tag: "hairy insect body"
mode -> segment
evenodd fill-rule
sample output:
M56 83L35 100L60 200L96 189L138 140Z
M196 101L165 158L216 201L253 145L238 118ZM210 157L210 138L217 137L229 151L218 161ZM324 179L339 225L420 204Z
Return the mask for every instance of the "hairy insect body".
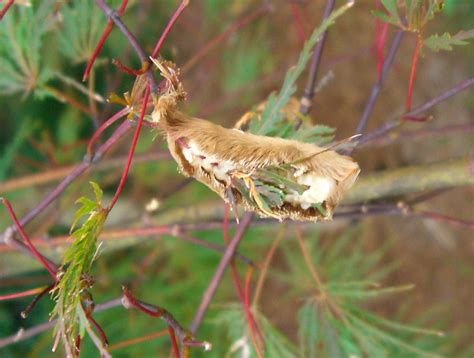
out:
M296 220L326 220L331 218L334 208L341 199L344 192L352 186L360 171L358 164L349 157L341 155L332 150L293 140L257 135L223 127L202 119L191 117L177 109L177 102L184 98L184 92L176 79L172 78L168 92L155 99L155 109L152 115L153 120L159 123L167 139L170 151L184 175L193 177L205 184L233 206L241 205L247 210L255 211L263 217L272 217L282 220L288 218ZM173 77L175 73L165 72L164 77Z

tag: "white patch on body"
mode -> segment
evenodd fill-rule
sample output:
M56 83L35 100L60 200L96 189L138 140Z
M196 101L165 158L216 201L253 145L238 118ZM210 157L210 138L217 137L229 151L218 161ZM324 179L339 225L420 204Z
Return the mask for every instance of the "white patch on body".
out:
M336 184L334 180L330 178L326 177L322 177L311 173L307 173L299 176L296 179L298 184L309 186L309 188L301 194L295 192L286 196L285 201L296 204L300 204L301 208L305 210L317 203L322 203L330 196L334 189Z
M202 168L211 173L218 179L226 182L230 182L230 177L228 173L235 169L235 165L231 161L223 160L218 157L214 155L209 155L201 151L195 143L191 141L188 143L188 147L183 147L182 150L184 156L187 161L191 164L202 167Z

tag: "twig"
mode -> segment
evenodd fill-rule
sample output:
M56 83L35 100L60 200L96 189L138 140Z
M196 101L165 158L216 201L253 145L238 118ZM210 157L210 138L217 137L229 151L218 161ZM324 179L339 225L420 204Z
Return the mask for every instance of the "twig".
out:
M250 337L253 345L258 357L262 358L263 356L256 338L257 335L263 348L264 346L264 340L257 323L251 311L250 302L250 289L251 277L253 272L253 268L249 266L245 279L244 307L246 315L248 328Z
M401 40L403 36L403 31L398 31L394 36L393 40L386 58L383 64L382 71L377 81L373 86L367 102L362 113L355 131L355 134L362 134L364 131L370 116L373 111L374 107L383 85L385 79L392 64L399 47Z
M135 51L142 63L150 61L147 55L138 42L135 37L129 30L119 17L118 13L111 8L102 0L95 0L97 4L108 18L113 21L115 25L119 28ZM147 70L146 74L150 88L152 92L157 94L160 92L159 87L154 77L153 72L153 68L151 67Z
M403 118L405 116L415 116L426 111L441 102L468 88L474 84L474 77L464 80L456 85L450 89L444 92L438 96L411 110L410 112L399 115L394 119L388 121L383 124L371 132L364 135L360 138L358 143L359 145L378 138L384 135L394 129L398 127L404 123Z
M248 288L246 284L246 289L245 293L242 289L239 278L236 264L233 258L230 263L232 274L233 281L240 301L243 307L246 317L246 321L253 344L258 356L261 357L260 350L255 337L255 332L259 336L260 343L264 344L263 337L258 326L256 321L251 311L250 305L248 303ZM228 245L228 234L229 214L230 204L225 203L223 223L224 242ZM249 270L253 270L253 266L249 266Z
M109 18L105 29L96 47L93 52L93 53L86 66L83 76L82 81L86 81L87 78L97 57L99 54L108 36L112 30L113 26L113 21ZM122 0L122 2L119 9L118 16L122 16L128 3L128 0Z
M109 350L116 350L121 348L128 347L128 346L140 343L163 336L167 334L167 330L162 330L157 332L139 337L126 340L109 346Z
M453 226L466 227L472 230L474 230L474 221L463 220L461 219L445 215L428 211L420 210L414 210L413 213L414 215L419 217L431 219L431 220L444 222Z
M158 54L163 44L163 43L171 29L181 14L184 10L189 4L189 0L182 0L175 12L169 21L167 25L161 35L153 50L151 57L155 58Z
M135 131L131 146L129 150L129 155L123 171L122 176L113 198L107 209L109 211L111 211L118 199L125 184L128 173L130 169L136 147L140 133L142 127L148 101L150 93L150 87L151 86L147 85L144 96L143 103L137 125Z
M123 286L123 290L122 305L128 309L132 306L138 309L149 316L162 319L174 332L178 337L183 346L200 346L207 350L209 350L211 346L208 342L195 341L191 333L182 327L176 319L167 310L160 307L143 302L135 298L127 287Z
M415 75L418 62L420 56L420 52L423 45L423 40L421 36L421 34L417 33L416 44L416 46L413 54L411 67L409 80L406 99L405 107L405 111L408 112L411 110L412 97L414 82Z
M57 280L56 269L51 267L48 261L47 262L41 253L40 253L32 243L26 234L21 224L18 220L9 202L6 198L0 197L0 201L2 201L10 215L13 222L24 241L33 255L43 266L47 270L55 282Z
M27 339L35 336L42 333L47 330L55 326L57 319L55 319L50 321L40 324L31 328L25 329L22 328L18 330L18 332L14 334L0 339L0 349L10 345ZM120 306L121 306L121 298L116 298L100 304L97 304L95 307L94 312L99 312L103 311Z
M43 291L44 289L44 287L38 287L40 288L36 288L24 291L11 294L4 295L0 295L0 301L7 300L15 299L18 298L32 296L37 294Z
M220 282L227 266L231 261L238 246L244 234L252 219L252 214L247 212L240 223L234 236L227 247L226 251L222 257L220 262L209 285L204 294L202 300L191 325L191 332L195 334L211 301Z
M29 188L42 185L62 179L70 173L78 164L75 164L56 168L38 173L22 176L24 177L14 178L0 183L0 193L6 193L24 188ZM123 165L128 156L119 156L117 157L109 158L105 159L98 163L93 165L90 169L96 171L101 171L115 168ZM169 152L160 151L162 152L139 153L135 155L134 162L135 164L139 163L154 162L171 158Z
M6 13L13 4L15 0L8 0L6 4L5 4L0 12L0 20L2 20L2 19Z
M366 142L359 147L370 145L386 145L396 141L413 140L429 137L434 138L458 133L462 135L468 135L474 131L474 123L470 122L471 123L466 123L444 126L445 127L429 128L425 128L418 130L404 131L400 131L391 135L387 133L375 139L370 142Z
M227 247L203 240L187 235L186 232L194 230L212 230L220 227L219 223L210 222L212 223L189 224L187 225L158 226L152 227L125 229L119 229L107 231L103 231L100 235L101 241L112 240L116 241L122 238L132 237L137 238L167 234L171 236L220 253L224 253ZM46 241L40 238L33 239L33 243L38 247L55 247L59 244L64 244L69 236L59 236ZM249 266L256 267L256 265L253 261L237 252L234 258ZM5 252L4 248L0 246L0 252Z
M24 226L37 216L47 207L59 197L59 196L72 182L92 165L92 161L85 159L82 163L76 166L56 187L56 188L44 197L37 206L28 212L19 222L19 226ZM119 126L108 140L97 149L94 159L95 161L108 151L112 145L116 143L132 126L131 122L126 121ZM12 245L21 250L30 249L23 242L14 237L11 237L10 231L14 229L11 227L6 230L2 233L3 240L9 239L7 243ZM49 263L49 267L54 267L51 261L47 260Z
M312 106L312 103L315 92L316 83L320 65L320 62L328 30L325 30L322 34L314 50L311 61L307 83L304 92L303 96L300 102L300 108L299 110L301 114L306 115L308 114ZM321 22L323 22L331 13L334 8L335 4L335 0L327 0L325 9L324 10ZM296 126L298 129L302 122L298 118Z
M94 146L97 141L103 132L119 119L129 112L129 108L125 108L115 114L107 120L95 131L93 135L89 141L87 148L87 154L91 157L93 156Z
M26 318L28 315L32 310L45 294L49 293L50 291L56 287L57 283L56 281L54 284L48 286L43 288L41 291L20 314L22 318Z
M301 17L296 4L294 1L289 1L293 18L293 21L296 31L302 42L304 42L307 40L307 36L304 30L304 28L302 24Z
M179 348L177 343L176 338L174 331L172 327L168 326L168 328L167 328L171 343L172 347L172 349L176 358L180 358L180 353Z

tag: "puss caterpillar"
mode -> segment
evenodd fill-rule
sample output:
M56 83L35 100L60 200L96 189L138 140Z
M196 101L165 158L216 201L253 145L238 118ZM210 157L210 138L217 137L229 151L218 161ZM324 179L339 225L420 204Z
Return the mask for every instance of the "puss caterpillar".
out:
M185 97L185 93L178 79L178 73L171 64L153 60L169 83L165 93L154 99L155 107L151 118L159 124L166 137L170 152L184 175L193 177L206 185L234 207L241 205L247 210L256 211L261 217L272 217L281 220L288 218L295 220L324 220L331 219L333 211L345 192L352 186L360 171L358 164L349 157L339 154L333 150L293 140L257 135L223 127L202 119L192 117L178 110L177 106ZM240 127L246 119L238 121Z

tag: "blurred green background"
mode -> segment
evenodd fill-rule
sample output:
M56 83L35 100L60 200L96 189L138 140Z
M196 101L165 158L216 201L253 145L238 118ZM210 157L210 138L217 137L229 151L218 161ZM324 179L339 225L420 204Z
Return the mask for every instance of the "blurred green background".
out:
M94 128L121 107L88 100L87 90L104 97L129 91L135 79L110 64L113 57L132 68L139 68L141 64L120 32L114 29L96 62L89 82L81 83L83 70L106 24L105 18L92 1L33 1L33 7L13 6L0 23L0 154L0 195L8 197L19 217L37 204L67 172L68 167L81 161ZM415 289L374 300L366 295L336 299L355 314L375 314L388 319L447 332L443 338L400 330L392 334L412 347L448 357L468 357L474 354L472 331L473 261L472 230L414 217L371 217L300 226L311 255L325 284L336 282L377 282L385 287L413 284ZM216 230L193 230L190 235L211 242L223 244L221 223L223 204L216 195L196 181L186 182L168 155L165 143L156 132L144 127L137 148L137 161L133 166L123 193L107 221L104 236L103 253L93 267L97 282L91 291L97 303L121 296L121 284L127 284L140 299L166 308L187 328L220 259L220 254L167 235L130 236L122 230L157 225L214 223ZM185 109L192 114L230 127L241 115L279 88L287 69L294 63L304 43L295 25L295 7L306 35L319 24L325 2L317 0L298 1L204 0L191 2L165 42L161 56L187 68L182 77L188 96ZM294 224L256 224L247 232L238 252L261 264L277 236L283 237L269 270L259 303L260 327L265 333L268 357L312 356L316 342L324 357L340 353L364 354L364 347L351 346L357 339L335 321L323 322L321 312L312 319L314 284L299 250ZM316 96L311 118L315 122L337 128L337 139L352 135L376 75L375 34L374 1L360 1L331 28L322 61L321 78L331 70L334 77ZM59 262L68 242L57 237L68 235L77 197L92 195L88 181L93 180L104 189L106 201L114 194L131 140L130 134L110 151L100 164L75 181L55 203L26 227L29 236L38 239L40 251ZM364 173L453 158L468 154L474 148L473 130L465 133L387 142L354 152ZM245 319L228 271L196 337L214 343L211 353L193 349L190 356L245 356L243 348L235 345L246 332ZM169 339L165 336L120 348L113 345L166 329L164 322L119 307L94 315L109 336L113 357L169 356ZM423 51L415 83L413 104L422 103L474 74L474 53L472 44L446 52ZM415 38L407 33L368 126L376 127L403 109ZM146 1L131 1L123 19L149 54L177 5L177 0ZM31 259L0 243L0 295L46 285L50 277ZM47 320L54 303L44 298L25 321L18 315L31 300L27 298L0 302L0 339ZM450 0L427 28L428 33L456 32L474 27L474 2L466 0ZM435 120L421 126L427 129L472 122L474 110L472 91L456 96L432 109ZM474 188L460 186L427 203L427 208L467 220L474 218ZM54 357L51 330L35 337L0 349L0 357ZM360 327L372 349L367 356L417 357L421 354L391 341L370 342L373 332ZM229 35L189 66L190 60L214 38L231 28ZM83 357L99 355L87 338L80 353ZM0 231L12 223L4 209L0 214ZM159 209L150 212L145 209L153 198L159 201ZM240 278L244 277L247 267L238 263ZM339 349L335 351L326 343L335 341ZM248 354L255 356L247 337ZM390 27L386 48L394 32ZM107 2L117 8L119 0ZM407 127L418 131L419 123ZM306 81L302 76L299 95ZM261 272L254 272L254 285ZM325 332L333 332L334 337L324 337Z

